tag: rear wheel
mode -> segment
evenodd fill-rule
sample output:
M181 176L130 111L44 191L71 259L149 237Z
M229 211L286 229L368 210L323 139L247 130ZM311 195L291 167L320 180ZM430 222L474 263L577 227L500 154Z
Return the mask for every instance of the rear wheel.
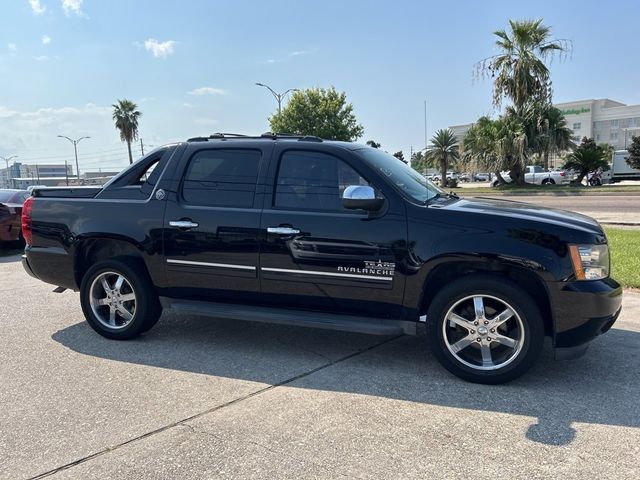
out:
M81 305L88 323L97 333L111 339L126 340L137 336L153 327L160 317L162 310L156 293L146 272L136 259L126 259L122 258L99 262L87 271L83 278L81 286Z
M456 281L441 290L432 301L427 314L427 328L432 349L442 365L452 373L468 381L487 384L496 384L510 381L525 373L536 361L542 349L544 334L543 322L537 307L529 295L518 287L505 279L486 275L476 275Z

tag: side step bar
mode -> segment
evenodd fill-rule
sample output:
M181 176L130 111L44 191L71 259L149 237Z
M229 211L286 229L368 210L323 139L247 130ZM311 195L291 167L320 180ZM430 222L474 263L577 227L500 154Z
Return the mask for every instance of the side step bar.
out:
M416 322L393 320L315 312L267 307L185 300L161 297L161 302L164 308L168 308L177 313L197 315L223 319L250 321L275 324L317 328L376 335L392 335L409 334L414 335L416 331Z

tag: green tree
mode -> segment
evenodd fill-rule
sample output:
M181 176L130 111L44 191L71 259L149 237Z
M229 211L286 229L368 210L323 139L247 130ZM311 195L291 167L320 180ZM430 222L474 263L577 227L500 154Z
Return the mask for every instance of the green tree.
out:
M393 152L393 156L406 163L404 157L403 151L398 151L394 153Z
M115 127L120 131L120 140L127 143L129 159L131 165L133 162L131 147L132 142L138 139L139 118L143 115L137 109L137 105L133 102L127 99L117 100L117 104L112 105L113 109L113 113L112 117L115 122Z
M312 135L331 140L354 141L363 135L364 129L362 125L358 123L353 111L353 105L346 102L346 93L337 91L333 87L329 89L311 88L294 92L290 100L280 113L276 113L269 118L272 132L302 135Z
M485 116L480 118L467 133L463 141L463 159L475 161L478 166L494 171L500 184L505 183L500 170L507 170L514 184L519 180L524 184L524 175L523 168L527 143L527 137L520 119L516 116L504 115L495 120Z
M368 140L365 144L373 148L378 149L381 147L381 143L379 143L373 140Z
M579 174L575 181L576 184L581 184L585 176L589 173L600 168L604 168L608 166L608 157L607 148L596 144L592 138L584 137L578 147L567 158L562 168L577 170Z
M498 30L493 33L497 38L495 43L499 51L497 55L485 59L476 64L476 76L490 76L493 80L493 101L495 106L499 107L505 97L511 100L518 112L529 102L550 103L551 91L550 73L544 61L558 54L563 55L571 49L571 44L567 40L557 39L551 39L551 28L543 24L543 19L521 21L509 20L510 30Z
M431 167L431 162L428 161L424 152L422 151L418 151L413 153L411 157L410 164L414 170L424 174L427 168Z
M633 136L631 143L628 147L629 156L626 160L627 164L631 167L636 169L640 169L640 136Z
M538 154L545 169L549 169L549 158L551 154L555 154L575 148L575 144L572 140L572 130L568 127L566 119L559 109L549 104L542 103L528 104L523 110L522 115L522 119L527 137L527 142L531 153Z
M426 155L427 159L435 164L439 165L441 173L442 185L446 186L447 171L449 164L456 162L459 158L459 144L452 130L447 128L438 130L431 139L431 145L428 146Z

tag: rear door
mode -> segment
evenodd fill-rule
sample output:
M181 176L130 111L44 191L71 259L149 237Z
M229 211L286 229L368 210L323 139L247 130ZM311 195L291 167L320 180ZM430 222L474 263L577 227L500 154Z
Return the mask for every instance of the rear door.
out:
M175 199L169 199L165 214L163 234L169 296L216 301L240 301L249 303L259 298L260 286L258 275L258 241L261 198L259 194L258 181L272 146L229 141L188 148L178 168L176 178L182 179L176 185Z
M308 147L281 145L276 148L269 174L270 180L261 225L264 240L260 256L263 300L279 306L392 318L398 318L404 288L405 276L401 267L406 250L406 217L404 204L395 197L386 196L386 204L382 212L374 214L344 209L340 197L347 186L369 184L367 175L357 170L355 161L347 150L328 153Z

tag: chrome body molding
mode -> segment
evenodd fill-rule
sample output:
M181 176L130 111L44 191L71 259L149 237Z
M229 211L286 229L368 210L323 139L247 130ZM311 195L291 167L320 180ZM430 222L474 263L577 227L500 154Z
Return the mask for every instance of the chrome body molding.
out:
M267 272L283 273L287 273L309 275L327 276L341 278L354 278L371 280L392 281L394 277L387 277L368 275L364 275L341 273L336 273L320 271L304 270L289 269L275 268L267 268L265 267L260 270Z
M256 267L252 266L231 264L215 263L206 262L192 261L172 259L167 259L167 263L170 264L197 266L211 267L224 268L246 270L255 271Z

